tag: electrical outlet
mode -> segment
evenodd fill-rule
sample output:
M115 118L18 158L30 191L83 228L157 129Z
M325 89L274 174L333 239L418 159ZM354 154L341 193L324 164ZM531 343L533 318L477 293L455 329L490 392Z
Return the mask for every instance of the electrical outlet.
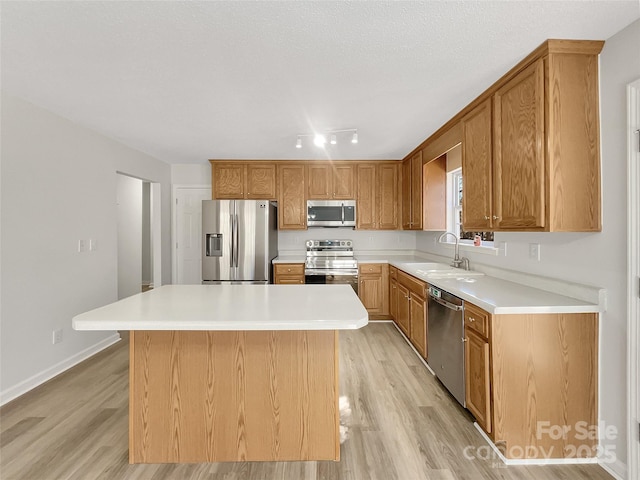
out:
M89 251L96 251L97 249L97 240L93 239L89 239Z
M507 256L507 242L506 242L503 241L498 243L498 255L501 256Z
M540 244L536 243L532 243L530 244L529 245L529 258L533 260L540 261Z
M83 239L79 239L81 240L78 240L78 253L81 253L85 251L85 242Z
M62 329L58 329L53 331L52 336L52 343L54 344L58 344L62 342L63 338L63 331Z

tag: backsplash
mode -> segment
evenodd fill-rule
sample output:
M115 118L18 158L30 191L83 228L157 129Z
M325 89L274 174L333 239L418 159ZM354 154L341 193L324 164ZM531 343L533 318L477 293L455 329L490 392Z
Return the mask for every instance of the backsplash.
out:
M304 231L279 231L278 236L278 249L280 253L292 253L305 251L305 243L307 240L334 239L349 239L353 241L355 251L388 250L415 250L416 246L416 236L414 232L408 231L368 231L339 228L315 228Z

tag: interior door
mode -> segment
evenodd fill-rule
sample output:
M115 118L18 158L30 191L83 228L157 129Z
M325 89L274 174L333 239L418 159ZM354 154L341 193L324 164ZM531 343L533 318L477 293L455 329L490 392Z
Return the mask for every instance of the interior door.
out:
M176 259L174 284L200 284L202 280L202 200L207 200L211 198L211 188L177 188L175 195L176 199L175 222L176 227L175 236L175 243Z

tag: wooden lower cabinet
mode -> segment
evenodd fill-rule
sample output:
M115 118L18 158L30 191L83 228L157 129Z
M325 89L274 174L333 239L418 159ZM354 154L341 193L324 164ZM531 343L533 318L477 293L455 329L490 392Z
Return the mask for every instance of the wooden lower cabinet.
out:
M481 336L466 326L465 331L465 337L466 402L466 408L471 412L476 419L479 425L488 433L492 433L491 414L490 364L489 357L489 341Z
M283 263L281 264L274 264L274 284L305 284L304 267L304 263L299 263L287 264Z
M358 269L359 279L358 294L363 304L368 311L370 320L389 319L389 268L388 264L379 264L360 264Z
M398 305L398 295L397 272L397 268L391 266L389 267L390 273L389 298L389 312L392 319L397 325Z
M397 310L396 323L402 332L409 338L410 333L410 318L409 295L409 290L405 286L400 283L397 283Z
M591 313L490 314L467 301L464 314L465 336L466 403L469 410L507 459L544 458L593 458L597 456L598 440L595 434L598 424L597 416L598 368L598 314Z
M424 298L411 291L410 296L410 339L417 351L421 354L423 358L427 358L427 343L426 308L426 303Z
M427 312L425 299L426 295L427 284L417 278L400 271L398 273L396 303L397 301L397 314L394 320L403 333L407 336L413 345L424 359L427 355Z

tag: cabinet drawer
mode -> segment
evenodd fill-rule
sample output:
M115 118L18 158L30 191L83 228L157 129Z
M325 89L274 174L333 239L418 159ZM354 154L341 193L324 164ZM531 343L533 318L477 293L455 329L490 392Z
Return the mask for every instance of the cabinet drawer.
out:
M276 275L304 275L304 264L300 264L274 264L274 271Z
M382 264L362 264L360 265L359 266L359 273L360 275L367 274L382 274Z
M398 282L404 286L413 293L418 295L422 297L422 298L426 298L426 283L411 276L401 271L398 274Z
M397 280L397 273L398 271L396 267L390 266L390 278L396 280Z
M293 284L297 285L306 283L305 282L305 278L303 276L297 275L280 275L276 277L275 282L277 284Z
M489 335L489 319L490 315L489 313L470 303L465 303L464 312L464 320L465 326L475 331L484 337L488 339Z

